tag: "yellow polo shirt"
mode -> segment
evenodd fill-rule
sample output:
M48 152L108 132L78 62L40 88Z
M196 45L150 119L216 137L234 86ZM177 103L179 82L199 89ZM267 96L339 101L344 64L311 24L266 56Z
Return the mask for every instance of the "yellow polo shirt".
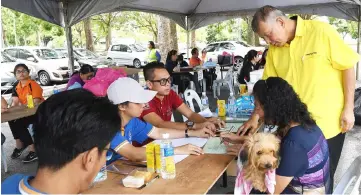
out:
M281 47L270 46L267 56L263 79L270 77L281 77L291 84L303 102L307 105L310 112L318 125L322 130L326 138L329 139L337 135L341 132L341 127L340 118L344 104L344 99L342 75L342 71L353 67L359 60L359 55L346 45L336 30L330 25L324 22L309 20L304 20L298 16L295 38L291 43Z

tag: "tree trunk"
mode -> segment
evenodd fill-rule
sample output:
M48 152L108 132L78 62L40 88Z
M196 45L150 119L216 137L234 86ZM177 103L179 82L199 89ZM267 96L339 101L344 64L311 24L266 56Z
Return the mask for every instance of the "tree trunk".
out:
M170 33L169 37L170 35L170 44L168 44L172 47L171 48L178 51L178 41L177 34L176 23L174 21L170 20L169 21L170 29L169 33Z
M78 31L80 38L80 47L83 47L82 36L82 31L80 31L82 30Z
M8 45L6 39L5 31L3 27L2 22L1 25L2 36L2 40L1 44L2 48L6 48L4 47Z
M247 34L246 39L247 43L251 45L255 45L255 36L251 26L252 18L251 16L248 16L244 17L245 22L246 20L247 26Z
M254 45L256 46L260 46L260 42L258 34L254 33L255 43Z
M196 46L196 34L194 29L192 32L191 30L191 48L195 48Z
M170 32L170 23L169 19L166 18L161 16L158 16L157 21L158 19L158 44L161 57L161 61L164 62L166 61L167 53L172 49L169 43L170 41L170 36L169 38Z
M107 27L108 29L108 33L106 37L106 51L107 51L112 43L111 44L112 40L112 31L111 26L109 23Z
M86 42L86 49L91 50L89 51L94 51L93 40L93 38L91 28L91 22L90 18L88 18L83 21L85 34Z

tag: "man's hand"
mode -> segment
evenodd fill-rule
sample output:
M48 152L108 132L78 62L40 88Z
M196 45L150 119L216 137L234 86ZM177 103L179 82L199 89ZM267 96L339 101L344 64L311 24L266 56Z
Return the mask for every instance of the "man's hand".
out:
M233 133L228 133L222 132L220 136L224 142L235 144L243 144L245 137L243 136L239 136Z
M239 128L237 134L238 135L244 136L247 133L248 129L250 134L254 134L256 132L258 125L259 117L256 113L255 115L251 115L253 116Z
M188 131L189 136L194 137L206 138L213 137L215 136L215 132L205 127L204 128L196 130L192 130Z
M204 154L203 149L197 146L191 144L187 144L182 146L177 147L174 149L174 153L178 155L188 155L190 154L195 155L199 155Z
M341 116L340 120L341 124L342 132L344 132L344 133L352 129L354 125L355 121L355 119L353 109L351 109L345 108L342 113Z
M216 131L216 126L212 123L207 121L203 123L198 123L194 125L194 129L198 129L207 128L213 131Z
M240 152L240 150L242 146L241 144L238 144L234 145L229 145L227 148L227 154L232 155L238 156Z
M213 123L215 126L216 124L216 127L220 128L224 128L226 124L225 123L225 122L220 119L215 117L210 117L212 118L207 119L207 121Z

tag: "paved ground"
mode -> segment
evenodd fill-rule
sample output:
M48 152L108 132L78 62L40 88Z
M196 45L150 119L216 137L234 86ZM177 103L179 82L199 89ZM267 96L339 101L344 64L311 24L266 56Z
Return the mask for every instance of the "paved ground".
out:
M1 132L5 135L7 139L3 146L3 151L7 157L8 169L7 173L4 172L3 166L1 166L1 182L9 176L16 173L29 174L35 174L37 167L37 163L23 164L20 159L13 160L9 158L15 146L15 142L12 136L11 132L7 123L3 123L5 124L1 124ZM355 158L361 155L359 151L361 147L361 126L354 126L356 127L346 134L346 139L344 145L342 154L335 177L335 181L337 184L342 175L347 169ZM228 193L233 191L235 177L228 177L228 187L224 189L221 185L222 179L219 180L209 192L211 194L223 194ZM208 93L209 101L211 106L211 110L214 110L215 106L215 99L213 98L211 93ZM221 92L221 96L220 99L226 99L229 94L228 90L223 89ZM20 157L23 158L27 155L27 151ZM361 82L357 84L360 86ZM3 164L3 162L0 163Z

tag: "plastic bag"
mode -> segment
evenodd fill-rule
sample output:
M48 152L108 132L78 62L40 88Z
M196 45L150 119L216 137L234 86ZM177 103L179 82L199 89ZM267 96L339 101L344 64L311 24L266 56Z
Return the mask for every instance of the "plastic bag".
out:
M359 89L356 89L354 97L354 107L355 123L357 125L361 125L361 88L357 88Z

